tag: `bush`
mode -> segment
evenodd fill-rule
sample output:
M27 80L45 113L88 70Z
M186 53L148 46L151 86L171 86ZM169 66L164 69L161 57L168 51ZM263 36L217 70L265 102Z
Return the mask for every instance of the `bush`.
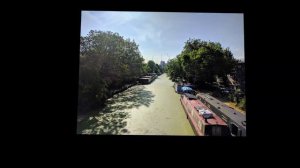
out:
M238 107L245 111L246 109L246 98L245 97L241 99L238 105Z

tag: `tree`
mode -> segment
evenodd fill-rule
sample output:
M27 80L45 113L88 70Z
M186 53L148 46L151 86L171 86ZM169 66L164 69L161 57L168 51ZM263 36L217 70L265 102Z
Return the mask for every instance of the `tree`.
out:
M153 60L149 60L148 63L148 73L154 73L157 69L155 62Z
M236 61L233 57L233 55L229 49L230 48L223 49L220 43L216 42L209 42L203 41L199 39L189 39L185 44L183 51L174 59L169 62L167 68L167 72L169 76L173 79L177 77L181 77L187 79L188 81L200 86L209 83L213 82L217 76L226 81L226 75L230 73L235 65L236 65Z
M167 64L166 68L166 72L171 79L174 80L178 77L184 77L184 72L182 68L181 63L177 56L176 58L169 60L169 62Z
M144 71L143 62L144 60L141 55L137 44L129 39L125 39L117 33L110 32L96 31L91 30L87 36L80 38L80 54L79 77L79 94L78 103L79 111L86 111L99 105L103 105L105 101L110 95L112 90L119 88L127 83L134 81L138 77L142 75Z
M162 73L162 71L161 67L157 64L154 65L156 65L156 69L155 73Z

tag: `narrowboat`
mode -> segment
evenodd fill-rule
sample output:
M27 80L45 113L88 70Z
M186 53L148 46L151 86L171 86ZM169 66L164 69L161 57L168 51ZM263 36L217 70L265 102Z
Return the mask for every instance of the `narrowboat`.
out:
M230 132L228 127L226 123L218 116L214 113L200 101L198 100L196 96L188 93L185 93L181 95L180 100L188 119L193 129L195 134L198 136L230 136Z
M148 76L151 76L155 79L159 76L155 73L148 73Z
M139 78L139 82L142 84L147 84L151 83L152 79L153 78L146 76L142 76L144 77Z
M189 83L187 83L175 82L174 84L174 88L176 93L190 93L192 94L196 92L193 90L194 86Z
M139 79L138 81L142 84L148 84L155 80L157 76L156 76L152 74L153 75L147 75L140 78Z
M246 136L246 115L243 114L233 109L226 105L222 102L212 96L209 95L204 93L198 93L196 96L197 98L209 108L220 117L228 124L230 131L231 135L234 136Z

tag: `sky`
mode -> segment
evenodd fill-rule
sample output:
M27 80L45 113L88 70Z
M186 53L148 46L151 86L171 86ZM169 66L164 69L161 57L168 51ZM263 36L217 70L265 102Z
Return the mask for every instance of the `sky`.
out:
M117 33L125 39L129 38L134 41L139 45L139 49L145 61L152 60L159 64L161 60L166 62L180 54L183 49L185 42L190 38L200 39L205 41L220 42L223 48L229 48L235 58L244 61L244 22L242 13L195 13L173 12L144 12L98 11L82 11L81 16L81 36L86 36L92 30L110 31Z

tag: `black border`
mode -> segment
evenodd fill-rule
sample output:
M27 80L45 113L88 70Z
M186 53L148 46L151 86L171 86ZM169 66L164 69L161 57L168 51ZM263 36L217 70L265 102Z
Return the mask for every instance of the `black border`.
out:
M53 90L56 95L51 96L51 100L55 99L56 106L49 112L56 111L56 115L60 115L59 119L54 122L50 128L51 131L46 133L50 136L54 134L80 144L85 144L90 143L95 145L99 145L103 143L107 143L111 145L124 146L124 144L137 145L155 145L171 147L176 146L180 144L184 145L189 144L199 146L195 144L217 144L224 147L238 145L245 146L251 137L256 137L257 133L256 127L253 127L257 121L255 121L257 108L254 101L255 93L253 88L255 79L253 75L259 70L255 70L251 67L257 58L251 56L255 54L253 47L254 35L252 27L254 22L252 6L249 1L214 1L192 2L190 0L184 1L172 1L166 0L162 2L144 1L132 1L117 0L113 1L83 1L77 6L69 8L70 10L63 9L63 15L58 15L59 21L59 28L60 36L65 38L53 40L59 44L60 58L59 64L55 58L53 61L55 69L55 82ZM246 74L247 118L247 137L228 138L210 137L192 137L170 136L113 136L91 135L76 135L77 115L77 92L78 82L79 46L80 28L81 10L94 10L117 11L138 11L195 12L226 13L244 13L245 36L245 52Z
M22 151L31 151L34 146L44 151L43 146L56 150L65 149L72 151L79 149L94 151L98 152L107 149L101 154L120 159L115 153L106 153L106 151L119 151L127 148L130 156L133 147L138 149L135 154L155 152L155 156L160 154L165 161L167 154L177 155L180 160L182 156L188 157L186 163L191 162L192 152L200 151L198 155L193 155L202 164L200 155L209 151L213 158L229 157L222 164L235 164L237 160L246 160L245 151L253 150L255 153L249 157L250 161L258 162L267 159L269 153L280 156L281 149L287 150L286 154L299 143L298 133L299 121L299 98L298 57L297 28L297 4L278 1L267 2L247 0L151 0L83 0L78 2L38 3L14 3L14 10L9 10L3 18L7 22L6 27L13 31L4 32L3 35L9 39L3 42L9 45L3 49L4 78L2 83L7 84L3 89L8 96L3 96L3 100L9 100L13 103L4 103L3 114L17 114L16 116L3 118L7 123L5 130L11 133L6 136L10 141L11 135L15 136L12 147L19 149L20 144L28 148ZM76 136L78 64L80 26L80 13L82 9L101 10L142 11L205 12L243 12L245 17L245 46L246 68L247 110L247 138L215 138L144 136ZM79 156L92 156L92 154L80 152ZM146 160L151 162L149 155ZM214 159L211 164L219 161Z

